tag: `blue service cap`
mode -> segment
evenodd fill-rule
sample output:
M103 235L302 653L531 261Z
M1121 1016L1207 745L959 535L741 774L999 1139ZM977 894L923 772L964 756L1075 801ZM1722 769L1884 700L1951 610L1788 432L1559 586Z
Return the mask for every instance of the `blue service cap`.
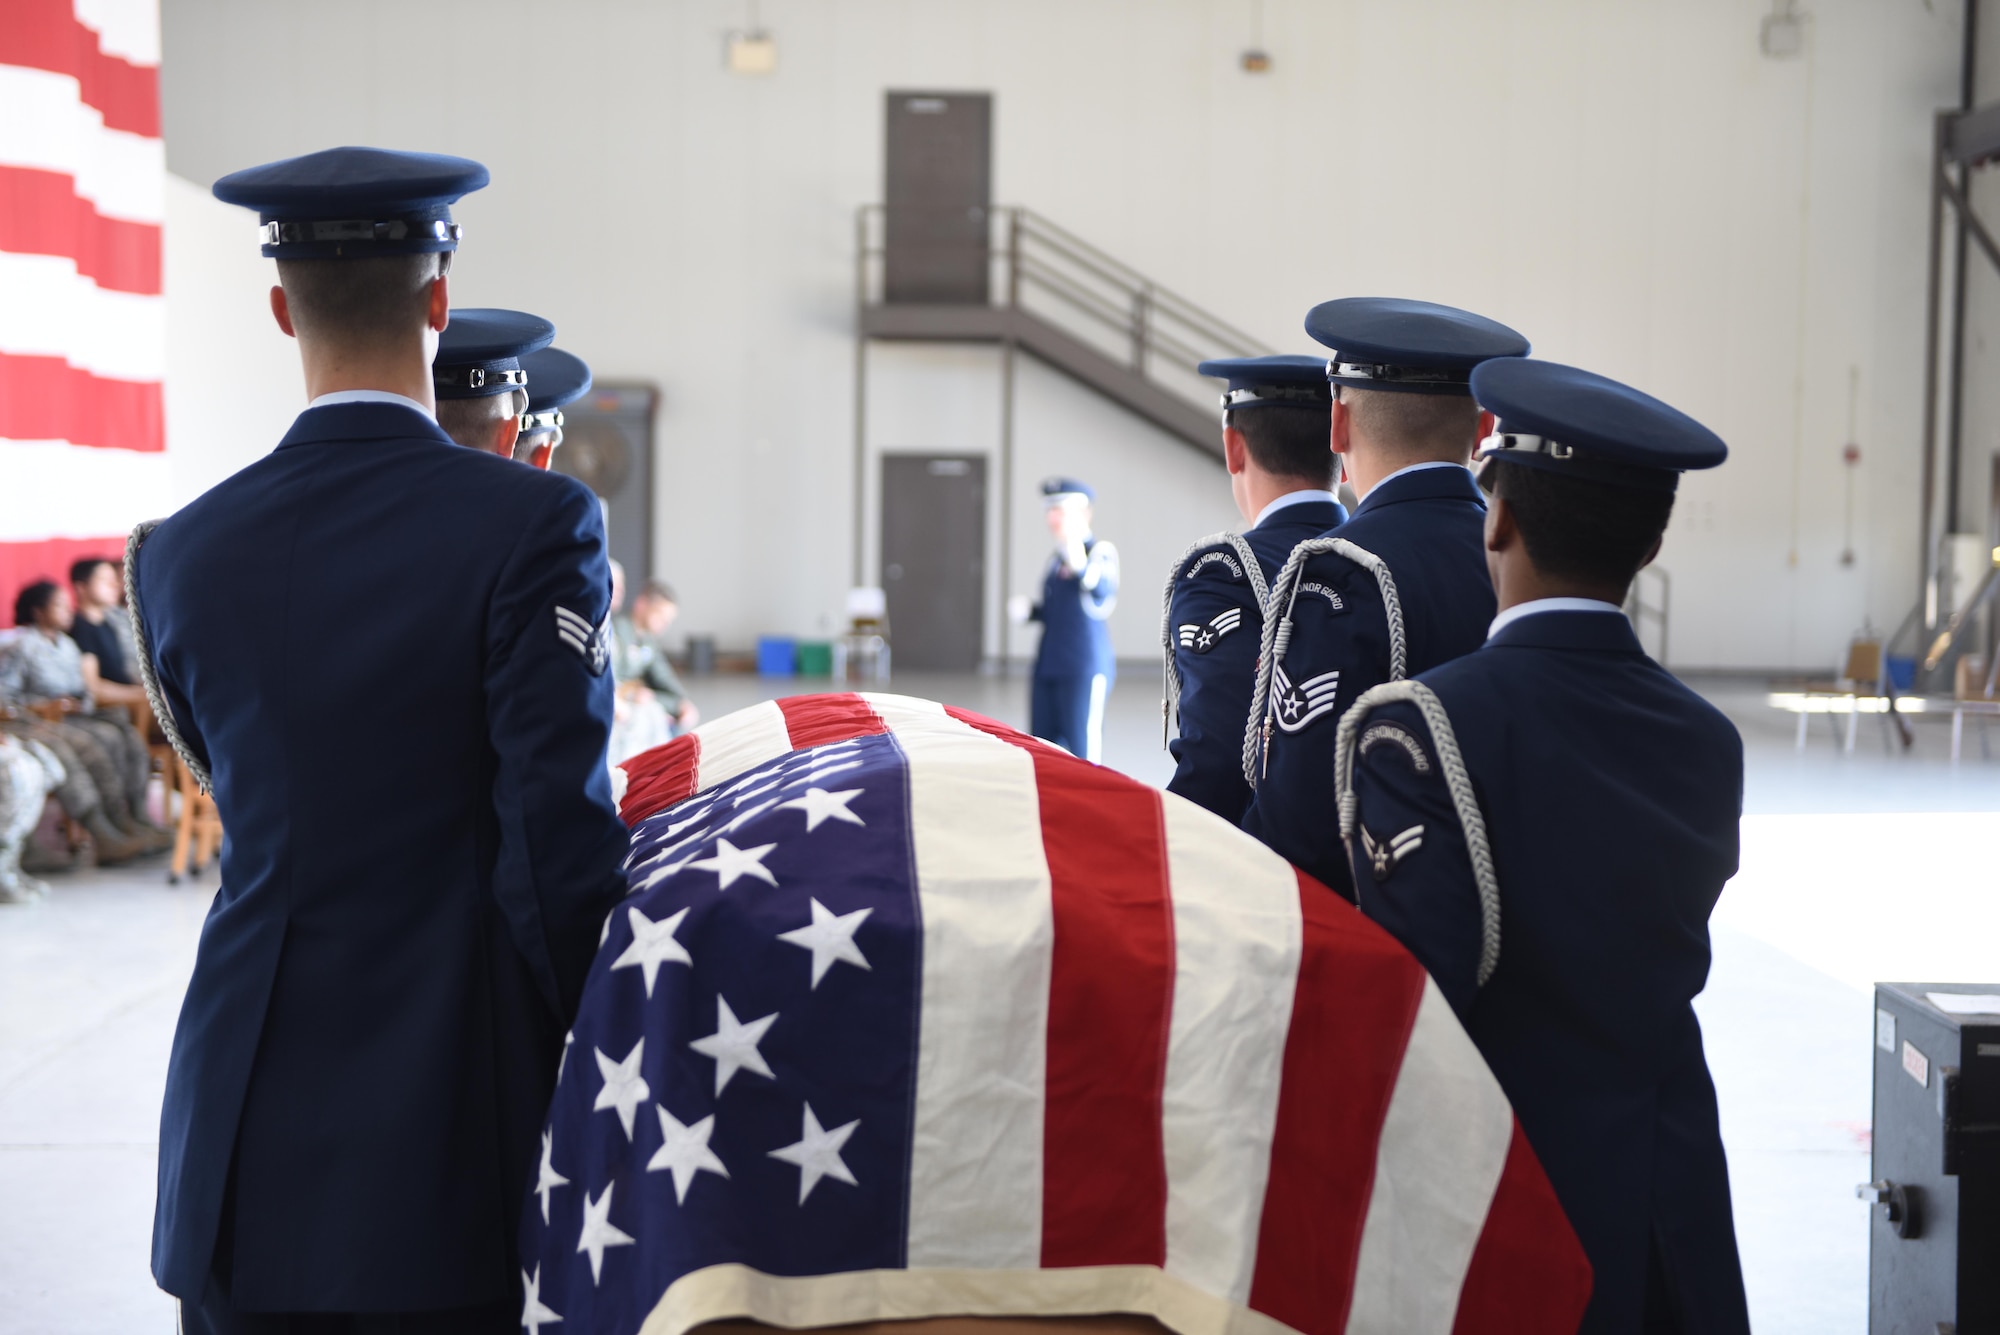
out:
M1214 359L1200 362L1196 369L1200 375L1224 379L1228 385L1220 401L1225 411L1265 403L1295 403L1324 405L1331 400L1331 390L1326 377L1324 358L1314 356L1281 354L1255 357Z
M526 432L559 428L564 424L560 409L588 392L594 382L590 368L582 359L568 352L551 346L531 353L521 359L521 366L528 374L529 408L521 431Z
M1051 477L1043 480L1039 488L1046 504L1056 503L1069 496L1076 495L1094 503L1095 497L1094 490L1086 484L1073 478L1061 477Z
M457 248L463 229L451 220L450 204L489 183L488 169L473 160L452 156L357 147L339 147L234 172L217 180L212 191L219 200L259 211L263 256L280 259L353 258L452 251Z
M529 377L519 359L550 344L556 330L551 322L524 312L494 308L453 309L447 327L440 336L432 373L436 397L442 400L486 397L528 387Z
M1479 405L1501 419L1497 431L1480 443L1479 457L1540 468L1613 485L1672 492L1682 471L1717 467L1727 458L1727 446L1715 433L1682 412L1636 389L1588 371L1548 361L1510 359L1484 362L1472 374L1472 391Z
M1311 337L1333 350L1323 369L1329 383L1366 389L1435 394L1467 394L1471 369L1489 359L1525 357L1531 348L1527 339L1510 327L1461 309L1421 301L1384 298L1345 298L1320 303L1307 314L1304 328Z

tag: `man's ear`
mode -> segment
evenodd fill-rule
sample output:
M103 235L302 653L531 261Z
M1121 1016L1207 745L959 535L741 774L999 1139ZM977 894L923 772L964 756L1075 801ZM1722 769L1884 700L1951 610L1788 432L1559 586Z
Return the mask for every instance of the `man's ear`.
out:
M1241 431L1232 426L1225 426L1223 434L1226 470L1233 476L1244 472L1248 461L1248 453L1247 440Z
M518 439L520 428L520 418L515 416L502 419L497 425L495 440L496 444L492 452L504 458L511 457L515 443Z
M1657 558L1662 548L1664 541L1664 533L1655 540L1640 564L1639 569L1643 569L1651 565Z
M441 333L449 323L450 303L447 276L441 274L432 280L429 295L427 318L428 329Z
M289 311L286 295L281 285L273 285L270 290L269 298L271 311L278 326L286 335L296 338L296 332Z
M1493 412L1481 409L1478 416L1474 441L1476 450L1477 444L1493 434L1497 427L1497 417Z
M1487 551L1497 553L1506 551L1519 541L1519 533L1508 503L1498 495L1489 495L1487 499L1487 511L1484 529L1484 546Z
M1329 440L1330 450L1336 455L1345 455L1351 451L1351 410L1348 404L1337 398L1331 404Z

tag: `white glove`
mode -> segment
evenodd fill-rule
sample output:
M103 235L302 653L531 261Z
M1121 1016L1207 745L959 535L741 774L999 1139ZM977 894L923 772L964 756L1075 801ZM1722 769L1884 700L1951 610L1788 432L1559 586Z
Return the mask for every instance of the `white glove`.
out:
M1006 608L1007 616L1011 624L1022 625L1028 622L1032 609L1032 601L1028 594L1014 594L1008 598Z

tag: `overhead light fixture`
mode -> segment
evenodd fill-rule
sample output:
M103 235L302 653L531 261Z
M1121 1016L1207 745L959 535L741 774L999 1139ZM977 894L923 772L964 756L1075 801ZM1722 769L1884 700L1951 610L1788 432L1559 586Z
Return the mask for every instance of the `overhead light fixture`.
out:
M740 75L759 76L774 73L777 65L777 52L775 39L767 32L759 29L743 32L732 32L727 36L726 63L729 72Z
M1761 21L1759 42L1760 50L1766 58L1782 60L1796 58L1802 54L1805 46L1805 27L1808 16L1797 12L1795 0L1773 0L1772 11Z
M1272 66L1272 60L1263 42L1263 0L1251 0L1251 19L1252 39L1249 45L1240 55L1239 62L1241 69L1247 73L1258 74L1268 73Z
M1252 49L1244 51L1240 58L1241 68L1246 72L1256 74L1266 73L1270 70L1272 62L1268 53L1260 49Z

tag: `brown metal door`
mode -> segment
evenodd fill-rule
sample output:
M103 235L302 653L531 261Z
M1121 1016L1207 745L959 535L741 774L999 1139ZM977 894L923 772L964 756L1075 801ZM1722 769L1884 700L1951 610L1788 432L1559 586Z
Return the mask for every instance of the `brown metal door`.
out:
M987 304L989 291L988 216L991 199L991 95L982 93L919 93L891 91L886 99L884 301L892 303Z
M984 457L923 454L887 454L882 457L882 580L886 594L896 668L969 672L980 666L982 644L986 498Z

